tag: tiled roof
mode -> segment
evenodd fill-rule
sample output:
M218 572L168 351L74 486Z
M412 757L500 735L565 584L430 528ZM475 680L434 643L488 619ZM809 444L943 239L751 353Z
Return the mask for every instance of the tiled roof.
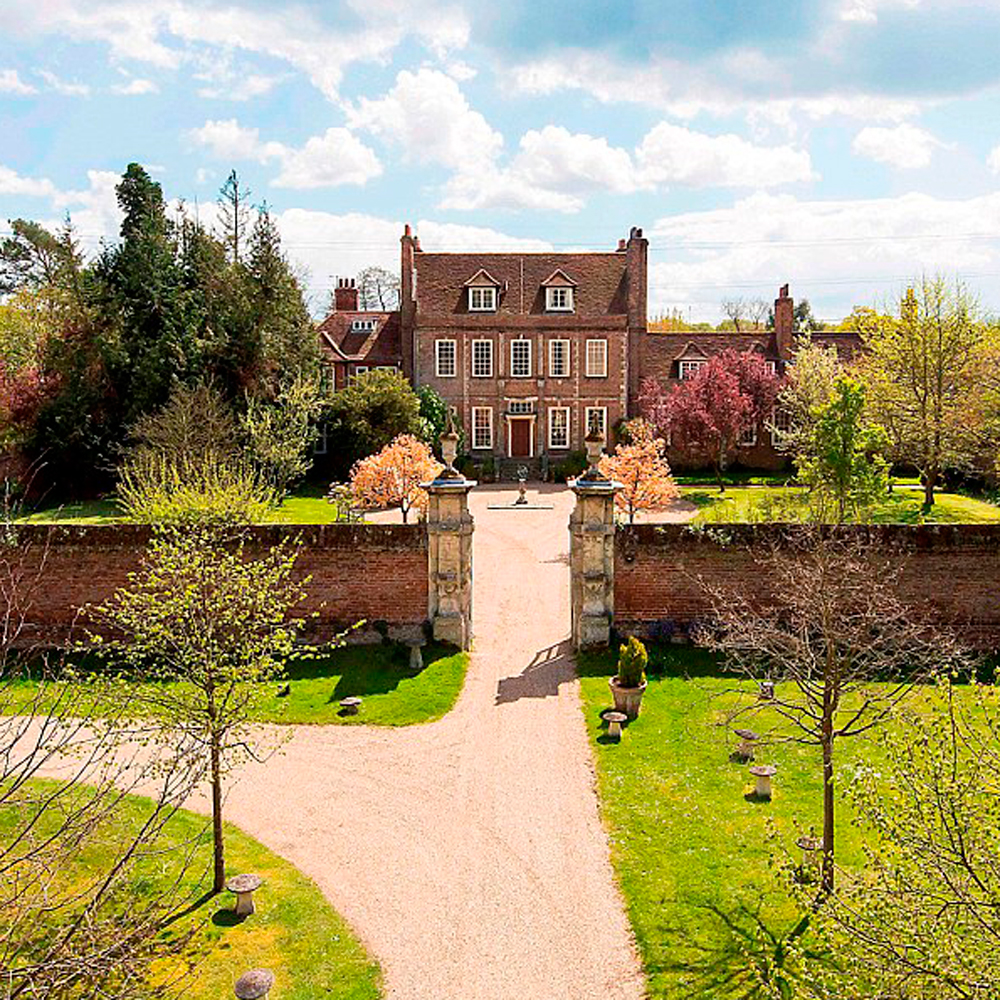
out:
M396 362L401 360L401 343L399 312L333 312L319 325L320 345L325 354L333 360ZM377 325L373 331L351 329L354 319L375 320Z
M579 318L625 316L627 312L627 255L621 252L599 253L468 253L437 253L423 252L415 255L417 308L422 316L467 314L468 307L465 285L468 276L483 268L501 287L497 311L499 315L529 315L546 313L544 284L556 271L563 271L570 282L575 282L574 315Z

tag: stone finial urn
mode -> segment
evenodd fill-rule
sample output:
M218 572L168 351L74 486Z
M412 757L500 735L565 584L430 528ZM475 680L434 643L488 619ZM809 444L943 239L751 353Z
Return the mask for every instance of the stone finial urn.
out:
M439 439L441 448L442 457L445 467L437 477L442 480L463 478L454 465L457 456L459 440L459 435L455 428L454 421L454 410L449 408L445 430Z
M586 471L579 479L583 482L603 482L607 481L599 469L599 464L602 457L605 440L603 435L594 428L591 428L584 440L586 450L588 467Z

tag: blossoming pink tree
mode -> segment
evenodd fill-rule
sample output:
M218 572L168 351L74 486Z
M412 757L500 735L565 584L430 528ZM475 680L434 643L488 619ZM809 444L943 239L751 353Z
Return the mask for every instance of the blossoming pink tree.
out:
M399 507L405 524L411 510L426 509L427 495L420 484L434 479L443 467L434 457L429 446L412 435L399 435L379 452L358 461L351 471L351 491L357 503L369 507Z

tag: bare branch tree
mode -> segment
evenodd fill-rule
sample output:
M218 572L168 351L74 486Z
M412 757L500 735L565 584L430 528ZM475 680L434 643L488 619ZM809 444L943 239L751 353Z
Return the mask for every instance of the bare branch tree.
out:
M724 299L721 304L723 314L734 324L736 332L742 332L742 322L748 317L748 304L746 300L741 297L729 299Z
M823 802L823 893L831 893L834 881L834 754L837 741L864 733L881 724L915 684L944 662L961 661L962 652L955 641L928 628L897 595L902 553L883 550L869 533L805 525L790 527L780 539L754 558L759 570L749 582L720 587L705 586L712 600L715 627L704 634L704 644L724 654L728 668L758 682L775 681L775 697L741 704L733 713L764 712L779 719L773 737L818 746L822 754Z
M67 997L99 996L119 1000L148 995L148 968L154 959L186 943L182 934L169 945L160 934L190 901L197 879L187 878L196 856L194 843L164 836L167 825L195 787L201 773L201 760L182 743L160 753L150 747L149 734L128 720L123 700L112 696L110 682L100 677L69 683L64 656L40 649L31 620L34 599L40 588L52 585L46 572L48 547L33 534L22 535L8 517L0 527L0 868L0 989L6 1000L60 1000ZM133 894L135 878L158 872L149 892ZM125 800L133 792L147 798Z

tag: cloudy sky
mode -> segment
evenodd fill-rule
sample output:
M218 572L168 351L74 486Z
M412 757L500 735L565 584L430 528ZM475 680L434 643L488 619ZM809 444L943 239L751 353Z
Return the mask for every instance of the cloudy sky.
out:
M15 216L54 221L69 211L88 250L117 230L113 184L129 161L142 162L174 197L210 220L217 189L232 167L277 216L290 254L304 266L317 308L335 278L373 262L396 268L401 225L412 221L426 249L611 248L634 224L651 239L650 312L677 307L696 319L719 320L719 300L737 295L772 297L785 280L825 318L892 295L910 275L942 271L965 278L991 311L1000 305L1000 0L492 0L317 0L294 4L260 0L0 0L0 231Z

